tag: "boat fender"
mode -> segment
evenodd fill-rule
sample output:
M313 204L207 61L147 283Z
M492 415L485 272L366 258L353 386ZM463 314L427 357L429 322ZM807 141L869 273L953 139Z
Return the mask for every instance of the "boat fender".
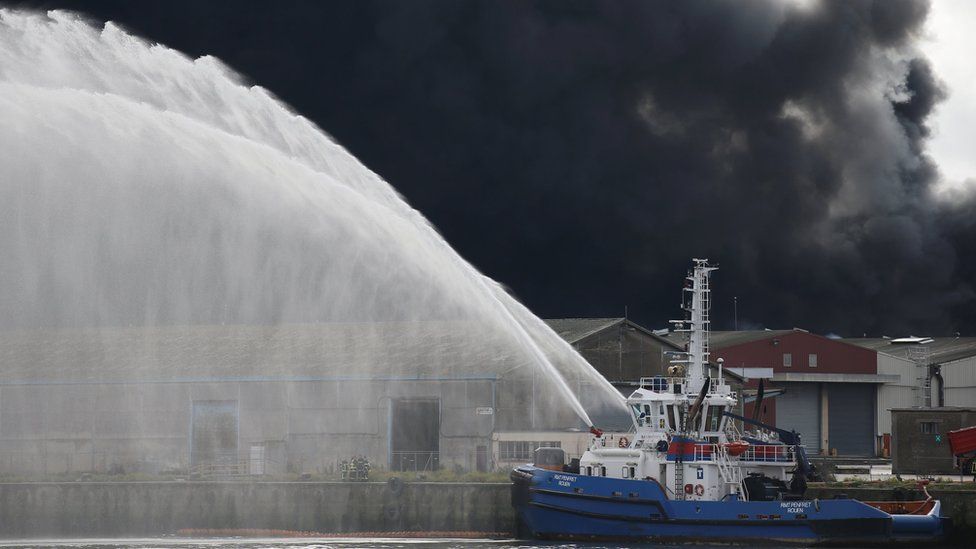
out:
M394 496L398 496L402 493L403 487L403 481L398 477L391 477L387 482L389 490Z
M629 441L627 437L621 437L618 441L618 447L621 448L627 448L629 445Z
M696 484L694 488L694 493L698 496L703 496L704 494L704 488L702 484Z
M684 489L685 494L689 494L688 495L692 494L694 489L692 484L688 483L690 484L685 484Z
M818 513L820 510L820 506L819 499L814 499L813 501L815 509Z
M662 452L667 452L669 444L666 440L659 440L656 445L656 447L657 451Z

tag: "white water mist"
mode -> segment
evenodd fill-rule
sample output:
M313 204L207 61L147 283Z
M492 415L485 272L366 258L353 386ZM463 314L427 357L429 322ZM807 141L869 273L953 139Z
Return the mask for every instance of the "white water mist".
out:
M290 111L261 87L246 87L234 73L211 56L192 60L173 50L144 42L110 23L98 30L74 14L0 12L0 309L0 328L7 331L88 330L96 340L99 330L141 326L246 325L279 326L316 324L397 327L360 329L357 336L343 341L346 372L367 376L395 361L400 372L417 373L435 361L463 360L466 370L503 375L513 367L538 372L546 410L572 409L587 425L591 422L566 380L588 386L590 407L619 412L622 397L569 346L501 288L465 262L395 190L306 119Z

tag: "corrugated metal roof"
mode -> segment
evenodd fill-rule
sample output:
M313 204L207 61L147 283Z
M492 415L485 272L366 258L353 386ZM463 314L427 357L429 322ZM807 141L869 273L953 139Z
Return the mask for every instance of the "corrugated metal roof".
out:
M565 340L571 344L573 344L589 336L619 324L626 320L623 318L568 318L566 319L545 319L544 321L548 326Z
M625 318L598 318L594 319L577 318L573 319L547 319L543 321L571 344L575 343L602 331L623 323L644 333L663 347L679 351L684 350L687 339L685 333L672 333L666 336L658 336L651 331ZM725 370L724 374L739 382L745 381L741 375ZM717 371L718 367L713 361L708 364L711 370Z
M937 337L931 342L924 345L929 348L930 356L929 363L940 364L969 357L976 356L976 337ZM841 341L902 358L909 358L910 349L921 347L917 344L892 343L892 339L884 338L846 338Z
M709 334L710 348L717 349L725 348L737 345L784 335L792 333L800 330L741 330L739 331L714 331Z

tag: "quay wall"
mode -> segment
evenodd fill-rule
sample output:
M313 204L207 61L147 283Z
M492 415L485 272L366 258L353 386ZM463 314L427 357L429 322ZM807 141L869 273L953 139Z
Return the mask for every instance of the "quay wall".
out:
M173 482L84 482L63 482L0 483L0 539L51 537L150 537L172 535L183 529L262 529L330 533L363 532L459 532L512 533L516 529L508 483L457 483L405 482L398 486L379 482ZM942 500L944 513L953 519L955 542L963 542L976 536L976 489L929 490L933 496ZM829 499L841 494L861 500L890 500L893 495L891 488L814 486L809 489L807 497ZM912 499L919 494L906 494Z
M48 537L132 537L172 535L183 529L266 529L330 533L388 531L469 531L510 533L514 531L514 514L510 505L509 483L403 483L399 488L380 482L171 482L56 482L0 483L0 538L9 539Z

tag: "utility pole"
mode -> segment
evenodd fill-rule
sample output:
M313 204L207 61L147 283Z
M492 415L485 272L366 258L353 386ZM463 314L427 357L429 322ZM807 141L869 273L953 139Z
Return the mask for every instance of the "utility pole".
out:
M737 315L737 296L733 296L734 310L734 330L736 331L738 330Z

